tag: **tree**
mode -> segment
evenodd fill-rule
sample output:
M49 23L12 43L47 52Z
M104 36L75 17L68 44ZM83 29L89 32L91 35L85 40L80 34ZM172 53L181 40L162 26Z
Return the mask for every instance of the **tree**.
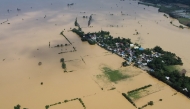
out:
M19 104L16 106L14 106L14 109L20 109L21 106Z
M64 62L64 58L61 58L60 61L61 62L63 63Z
M148 63L148 67L149 67L155 70L162 70L164 67L165 66L164 63L163 63L161 58L155 58L150 62Z
M48 109L49 107L49 105L46 105L45 108Z
M153 49L155 52L162 53L164 52L162 48L159 46L155 46Z
M66 65L63 61L62 66L63 67L61 68L66 69Z

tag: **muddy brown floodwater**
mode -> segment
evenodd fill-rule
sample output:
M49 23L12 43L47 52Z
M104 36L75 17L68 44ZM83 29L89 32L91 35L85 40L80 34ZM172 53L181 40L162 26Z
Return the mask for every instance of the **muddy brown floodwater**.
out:
M143 71L139 69L132 67L121 68L125 73L132 76L124 80L113 83L106 80L100 80L95 76L102 74L101 66L108 66L113 69L120 69L123 59L115 55L110 53L96 45L92 46L85 42L81 42L80 38L75 34L69 31L71 27L74 28L74 22L77 16L79 24L85 32L93 32L103 30L109 31L115 37L119 37L131 38L133 42L139 43L145 48L151 48L157 45L161 46L165 50L173 52L183 59L184 64L183 68L187 69L187 76L190 76L190 51L188 48L190 45L190 29L180 29L175 27L170 24L170 20L177 25L181 25L176 20L164 17L163 13L159 13L157 8L138 5L138 1L127 0L123 1L117 0L53 0L40 1L36 0L29 1L21 0L2 0L0 6L0 63L0 109L11 109L19 103L22 108L37 109L45 109L45 106L75 98L81 98L87 109L135 109L135 107L126 100L121 94L129 91L149 84L153 85L146 96L143 96L139 99L134 100L135 104L140 107L153 100L155 105L144 107L148 109L188 109L190 106L190 100L178 92L175 96L176 91L158 80L153 78ZM82 104L76 100L49 107L49 109L83 109ZM59 33L64 30L64 35L71 41L72 46L54 47L59 44L69 44L65 38ZM64 57L68 72L64 72L61 66L60 59ZM93 19L91 23L92 27L88 27L88 19L84 19L83 16L89 16L93 13ZM140 35L133 35L136 29ZM73 52L73 45L77 51ZM108 90L114 87L117 88L114 90ZM22 9L17 12L17 8ZM37 63L42 62L40 66ZM74 4L69 6L66 4ZM67 53L57 54L61 52Z

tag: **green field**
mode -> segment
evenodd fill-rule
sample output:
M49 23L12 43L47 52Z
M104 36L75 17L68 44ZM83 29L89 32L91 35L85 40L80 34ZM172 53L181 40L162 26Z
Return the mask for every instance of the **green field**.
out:
M141 98L140 93L140 91L136 91L132 93L128 93L128 96L134 100Z
M113 70L107 67L104 67L102 68L103 72L106 76L111 82L115 82L123 79L129 78L130 76L122 74L123 73L119 70Z

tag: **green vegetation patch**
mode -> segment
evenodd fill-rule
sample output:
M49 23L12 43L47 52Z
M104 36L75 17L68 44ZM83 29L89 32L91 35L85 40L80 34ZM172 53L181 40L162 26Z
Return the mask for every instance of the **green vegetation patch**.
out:
M128 93L128 96L134 100L141 98L140 93L140 91L136 91L132 93Z
M130 97L124 93L121 94L133 105L133 106L137 108L136 104L132 101Z
M144 89L151 87L153 85L149 84L151 85L148 85L135 89L131 91L128 91L128 96L132 98L134 100L138 99L142 97L141 94L141 92L147 91Z
M168 13L173 12L177 10L179 10L179 8L175 6L167 7L162 5L159 10L160 12L164 12Z
M190 24L190 19L186 18L181 18L183 17L179 18L176 19L178 19L180 23L187 25Z
M176 71L180 71L181 67L180 69L180 66L172 65L170 66L165 66L165 68L168 72L172 72L178 70Z
M123 75L120 70L113 70L107 67L104 67L102 68L103 72L106 76L111 82L115 82L123 79L129 78L129 76L127 75Z

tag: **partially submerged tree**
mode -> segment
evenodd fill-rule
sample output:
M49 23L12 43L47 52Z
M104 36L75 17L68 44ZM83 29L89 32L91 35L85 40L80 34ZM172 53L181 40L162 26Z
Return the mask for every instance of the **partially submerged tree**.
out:
M61 62L63 63L64 62L64 58L61 58L60 61Z
M61 57L60 61L62 64L62 68L65 69L66 69L66 65L63 57L62 59Z
M148 102L148 105L153 105L153 101L149 101L151 102Z
M14 109L20 109L21 106L19 104L16 106L14 106Z
M42 64L42 62L39 62L38 65L41 66Z
M66 65L63 61L62 66L63 67L61 68L66 69Z

